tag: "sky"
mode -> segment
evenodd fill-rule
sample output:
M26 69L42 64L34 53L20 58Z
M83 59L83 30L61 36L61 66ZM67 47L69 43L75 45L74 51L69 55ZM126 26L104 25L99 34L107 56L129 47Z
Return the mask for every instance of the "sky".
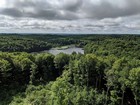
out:
M140 34L140 0L0 0L0 33L54 33L105 33L109 33L113 34L120 33L118 34L125 33Z

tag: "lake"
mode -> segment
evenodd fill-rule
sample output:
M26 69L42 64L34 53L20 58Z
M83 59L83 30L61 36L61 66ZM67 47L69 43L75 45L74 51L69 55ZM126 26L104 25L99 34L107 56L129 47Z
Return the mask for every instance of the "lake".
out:
M84 54L84 50L82 48L74 47L70 47L66 49L58 49L54 48L49 50L41 51L42 52L46 52L50 53L54 55L56 55L60 53L71 54L74 52Z

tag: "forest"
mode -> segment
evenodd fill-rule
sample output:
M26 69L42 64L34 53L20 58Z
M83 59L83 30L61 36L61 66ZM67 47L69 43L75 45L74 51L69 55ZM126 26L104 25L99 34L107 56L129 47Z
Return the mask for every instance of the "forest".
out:
M0 35L0 105L140 105L140 44L140 35L65 35L4 35ZM48 53L38 53L44 50L48 50L52 48L67 45L74 45L80 47L84 49L84 54L74 52L70 54L61 53L57 55L55 55ZM31 53L33 52L39 52L37 53Z

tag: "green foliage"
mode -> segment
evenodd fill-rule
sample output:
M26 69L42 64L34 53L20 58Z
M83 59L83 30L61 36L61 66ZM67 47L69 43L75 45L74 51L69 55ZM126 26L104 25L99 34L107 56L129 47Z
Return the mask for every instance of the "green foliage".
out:
M32 52L46 50L51 48L51 45L46 42L41 41L39 40L27 38L20 36L0 36L0 51L7 52L5 51L12 52L16 52L14 51L19 52L24 52L22 51L28 52Z
M11 69L11 65L7 60L1 59L0 62L0 71L1 73L4 77L11 76L10 74L12 67Z
M104 97L105 94L103 93L98 93L97 90L95 90L91 88L75 86L69 83L68 81L67 72L65 72L62 78L58 78L57 81L51 83L45 86L28 86L27 90L26 88L26 94L25 92L26 97L22 97L22 95L15 96L13 102L12 100L11 105L16 105L20 104L25 105L59 105L93 105L101 105L104 101L105 100Z
M131 88L135 98L136 105L140 104L137 100L140 100L140 86L139 88L140 84L140 67L136 68L132 68L134 69L130 70L129 78L130 82L130 88Z
M126 57L137 58L139 59L140 58L139 54L140 42L140 37L138 36L112 36L108 37L110 36L105 36L99 37L99 36L96 38L102 38L99 40L95 40L87 44L84 49L85 53L93 53L100 56L107 56L114 55L120 58L126 56ZM105 39L102 39L103 38Z
M0 51L9 51L13 53L5 52L0 52L0 105L135 105L133 104L140 105L140 63L139 48L140 41L139 36L74 36L53 36L49 35L37 36L39 35L19 36L14 35L10 36L0 36ZM85 54L79 54L73 53L69 55L62 53L55 56L51 54L45 53L37 53L13 52L16 51L24 51L28 52L39 51L48 49L52 46L56 47L64 45L74 44L85 48Z
M55 79L57 75L56 76L57 72L54 66L54 56L50 54L37 54L35 58L35 62L37 66L36 69L35 71L34 69L34 75L37 80L40 80L48 82L48 81L53 80Z
M54 59L55 67L57 68L59 75L61 75L66 65L68 65L70 59L69 55L63 53L59 53L61 54L56 55Z

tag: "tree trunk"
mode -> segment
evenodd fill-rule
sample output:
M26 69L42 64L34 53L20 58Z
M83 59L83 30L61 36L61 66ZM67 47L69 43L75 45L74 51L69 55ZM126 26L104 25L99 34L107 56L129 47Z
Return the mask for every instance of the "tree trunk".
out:
M98 77L96 77L96 88L98 88Z
M122 92L122 100L121 105L123 105L124 95L124 89Z
M89 71L87 71L87 87L89 87Z
M137 98L136 94L134 92L135 100L136 105L138 105Z
M101 89L101 80L102 76L100 74L99 83L99 89Z
M110 87L107 87L106 99L105 104L106 105L107 105L107 100Z

